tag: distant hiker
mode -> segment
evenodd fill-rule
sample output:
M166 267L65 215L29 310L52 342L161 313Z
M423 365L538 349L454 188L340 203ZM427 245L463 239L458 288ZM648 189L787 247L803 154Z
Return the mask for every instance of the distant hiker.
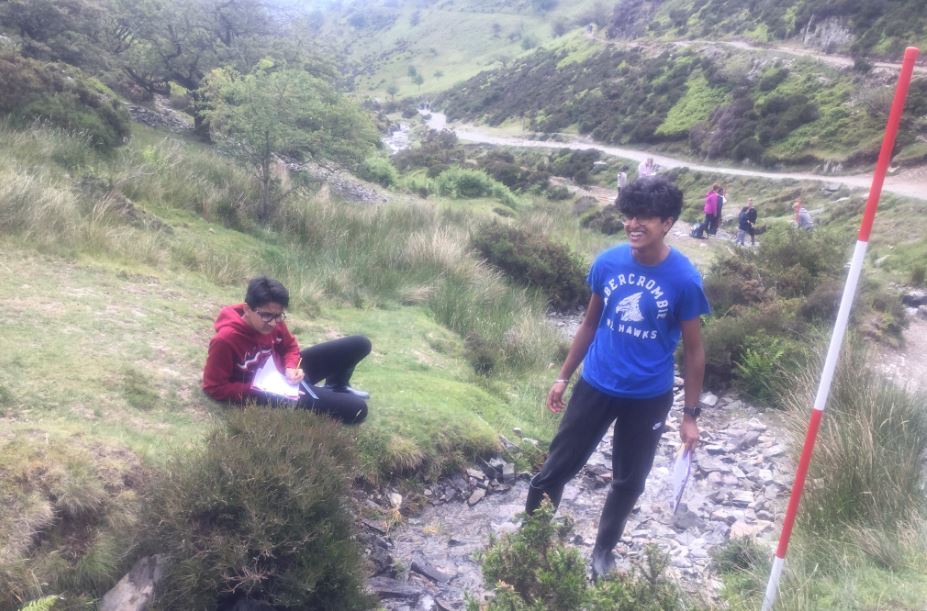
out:
M613 571L615 561L612 551L622 534L625 523L643 489L673 401L674 352L681 336L685 369L684 407L679 430L683 444L693 449L698 440L698 403L704 372L705 356L700 329L700 316L710 312L698 271L682 253L666 244L665 238L682 211L682 192L664 177L637 178L622 190L619 207L624 217L628 241L599 254L587 275L592 294L583 320L547 397L547 407L556 414L564 408L563 397L571 377L582 362L583 368L545 462L530 484L524 511L533 514L546 494L557 507L566 484L580 471L613 422L612 461L613 478L601 516L592 557L592 575L595 580Z
M758 214L753 202L753 198L747 198L747 217L748 227L747 231L751 238L751 246L755 246L755 237L758 232L756 225Z
M637 178L647 177L651 177L657 175L657 167L652 157L649 157L639 164L638 169L638 173Z
M713 184L710 190L706 193L703 208L704 215L703 226L704 231L711 235L711 229L714 225L718 207L718 189L720 188L718 184Z
M813 220L808 210L803 207L800 199L794 202L793 207L795 214L795 221L798 228L804 230L809 231L813 229L814 225Z
M274 406L289 405L325 414L349 424L361 423L367 415L366 392L353 389L349 384L354 367L371 352L371 342L364 336L346 337L318 344L300 351L296 338L288 330L285 321L289 298L288 290L279 282L264 275L250 280L245 296L245 303L222 308L214 325L216 332L210 342L203 374L203 391L215 400L241 404L250 401ZM270 359L290 384L300 383L299 399L293 400L253 388L252 383L257 372ZM321 379L327 383L323 386L315 386Z
M756 210L753 206L753 202L752 198L748 198L747 205L741 208L738 217L738 231L734 242L740 245L745 245L745 238L748 233L751 238L751 245L755 245L755 225L757 218L757 214Z
M615 201L615 205L617 205L619 200L622 189L627 185L628 179L627 171L629 167L625 165L620 168L617 174L617 193Z
M722 212L723 206L726 201L724 188L720 186L717 186L717 199L716 210L713 216L711 224L708 230L709 235L716 235L720 225L722 217Z

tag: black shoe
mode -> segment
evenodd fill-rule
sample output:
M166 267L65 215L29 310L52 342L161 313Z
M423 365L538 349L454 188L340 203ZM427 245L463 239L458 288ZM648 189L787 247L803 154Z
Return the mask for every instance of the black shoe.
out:
M370 393L365 391L353 388L349 385L337 386L330 385L326 385L323 387L335 392L348 393L358 397L362 399L369 399Z
M615 571L615 557L613 552L594 548L592 553L591 564L592 579L595 583L601 578L606 578Z

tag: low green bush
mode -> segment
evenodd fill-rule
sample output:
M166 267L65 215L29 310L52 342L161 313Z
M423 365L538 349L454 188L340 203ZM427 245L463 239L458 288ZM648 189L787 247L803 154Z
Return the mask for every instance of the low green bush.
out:
M581 225L587 228L596 230L606 235L614 235L620 233L624 228L623 216L617 206L606 206L601 208L598 208L583 216L581 220Z
M376 156L366 158L361 165L360 170L360 175L367 180L374 182L386 187L390 187L396 185L399 180L399 175L395 167L385 158Z
M728 573L738 571L764 571L770 563L769 555L752 537L740 537L731 539L713 550L711 555L713 567L720 573Z
M496 540L492 537L482 560L483 581L488 584L505 584L495 590L495 598L489 605L489 610L518 609L580 609L586 596L586 583L585 564L577 549L567 546L567 537L572 530L572 523L555 520L553 507L546 501L523 524L520 530Z
M9 115L18 126L24 126L39 121L85 135L92 144L100 149L111 149L124 143L130 135L130 117L122 104L100 83L72 66L37 61L9 52L1 52L0 57L0 82L4 83L0 96L0 115Z
M347 488L354 460L352 440L347 430L330 419L307 412L254 407L230 413L227 426L214 429L201 449L178 457L153 483L148 493L148 512L144 524L144 551L167 554L171 560L157 595L156 609L212 608L237 596L262 601L277 608L366 609L376 606L364 590L360 553L355 541Z
M746 396L767 405L780 406L789 372L795 372L808 361L804 346L796 341L782 336L762 334L747 337L739 356L735 360L735 383Z
M563 185L556 185L549 188L545 191L545 196L551 200L557 201L569 199L572 195L569 189Z
M743 361L746 350L751 347L754 337L784 337L791 333L795 325L794 303L785 301L773 301L749 308L736 310L732 313L709 318L703 328L703 340L706 354L705 385L710 388L721 389L728 387L736 376L741 375L738 370L738 363ZM759 349L760 356L755 356L756 360L776 372L777 376L782 374L779 366L791 366L791 361L784 361L773 364L768 363L769 349ZM755 375L756 371L751 364L750 374ZM783 339L790 348L794 345Z
M538 289L547 299L551 308L560 311L567 311L584 305L589 299L589 289L585 282L585 269L578 257L565 247L552 241L542 235L535 235L521 229L497 222L480 225L471 237L472 246L491 264L501 270L514 281Z
M482 557L484 583L496 584L492 599L480 607L474 600L468 606L469 611L540 611L550 609L567 609L583 611L670 611L686 608L679 587L664 577L669 558L653 546L647 547L643 563L628 574L616 574L591 585L587 582L584 562L579 552L566 544L574 525L568 520L555 520L553 507L546 500L530 517L526 517L520 529L497 540L492 538Z
M492 196L495 181L482 170L471 169L454 166L442 172L436 179L437 192L442 195L458 198L467 199Z

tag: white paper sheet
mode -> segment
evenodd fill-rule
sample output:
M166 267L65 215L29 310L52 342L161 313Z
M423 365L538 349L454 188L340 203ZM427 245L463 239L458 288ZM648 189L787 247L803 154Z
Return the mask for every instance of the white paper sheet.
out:
M252 384L252 388L290 399L298 399L299 395L299 385L290 383L278 370L275 365L273 357L269 356L261 367L256 373Z
M683 445L681 445L678 451L672 473L672 485L673 495L671 501L671 510L675 513L680 503L689 475L691 464L692 452Z

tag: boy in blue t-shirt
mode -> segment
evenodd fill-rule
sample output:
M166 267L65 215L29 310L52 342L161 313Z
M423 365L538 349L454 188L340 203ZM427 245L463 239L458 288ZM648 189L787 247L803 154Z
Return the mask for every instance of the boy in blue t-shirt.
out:
M679 340L683 339L685 375L683 417L679 433L684 444L692 450L698 440L698 402L704 374L705 355L700 332L700 316L710 311L698 272L686 257L665 243L665 238L682 209L682 192L663 177L640 178L622 189L619 202L629 240L600 254L587 275L592 294L584 317L547 399L547 406L555 414L563 409L563 396L570 378L582 361L584 366L546 460L539 473L531 481L525 511L532 514L547 494L556 507L566 483L580 471L610 426L615 421L612 458L613 478L600 520L591 562L594 580L614 569L613 549L620 538L627 518L644 488L673 398L673 355Z

